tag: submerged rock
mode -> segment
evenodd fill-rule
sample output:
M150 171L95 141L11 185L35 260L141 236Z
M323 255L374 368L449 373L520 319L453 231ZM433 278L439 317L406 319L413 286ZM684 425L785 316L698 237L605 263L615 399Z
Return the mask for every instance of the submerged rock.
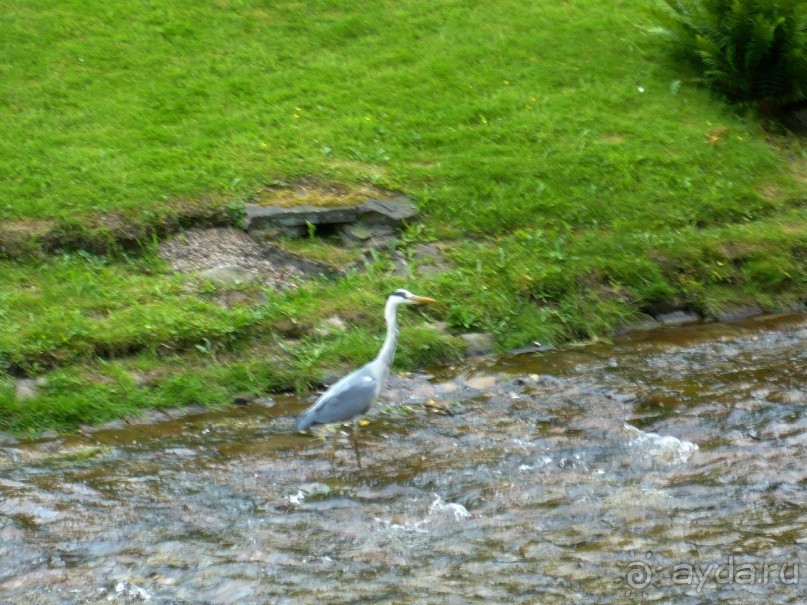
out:
M254 589L250 583L240 580L226 580L216 587L208 590L200 595L202 602L217 605L223 605L238 602L252 594Z

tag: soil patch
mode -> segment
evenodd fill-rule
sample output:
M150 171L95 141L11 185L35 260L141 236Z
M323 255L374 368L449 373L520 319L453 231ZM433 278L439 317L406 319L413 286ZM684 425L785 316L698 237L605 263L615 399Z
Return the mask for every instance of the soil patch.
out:
M303 272L290 264L283 264L270 261L266 256L261 246L246 233L234 228L214 228L210 229L190 229L176 234L160 244L157 254L176 271L186 273L195 273L219 267L236 266L255 274L257 282L280 289L295 287L304 277Z

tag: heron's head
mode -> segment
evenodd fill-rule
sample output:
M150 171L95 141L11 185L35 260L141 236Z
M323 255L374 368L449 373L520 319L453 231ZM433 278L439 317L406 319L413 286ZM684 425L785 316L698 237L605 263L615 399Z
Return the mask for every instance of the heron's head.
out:
M431 298L416 295L404 289L398 289L389 295L388 300L389 300L398 304L428 304L436 302L436 300Z

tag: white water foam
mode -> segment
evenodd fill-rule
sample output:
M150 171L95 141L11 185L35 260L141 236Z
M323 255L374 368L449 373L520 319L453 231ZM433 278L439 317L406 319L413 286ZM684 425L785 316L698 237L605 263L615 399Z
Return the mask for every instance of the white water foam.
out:
M452 517L456 522L471 516L467 509L463 505L456 503L446 503L441 496L437 494L432 494L435 498L429 509L429 516L440 515Z
M643 450L644 454L656 461L671 464L681 464L687 462L694 452L700 448L694 443L671 436L662 436L655 433L645 432L626 423L623 428L632 436L627 446Z

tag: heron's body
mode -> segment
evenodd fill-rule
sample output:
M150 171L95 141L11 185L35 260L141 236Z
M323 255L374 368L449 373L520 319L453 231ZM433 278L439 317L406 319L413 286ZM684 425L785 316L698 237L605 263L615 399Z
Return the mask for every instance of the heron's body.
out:
M386 384L398 339L397 308L400 304L422 304L434 302L432 299L415 295L405 290L398 290L389 296L385 308L385 317L387 325L387 335L378 356L373 360L337 381L321 395L315 403L300 416L297 425L297 431L304 431L314 425L341 422L356 418L368 412ZM360 466L360 460L356 449L357 458Z
M317 401L314 405L301 415L297 424L297 431L304 431L314 425L334 423L349 420L368 411L380 393L383 384L375 376L376 372L372 366L376 361L372 361L344 377L332 385Z

